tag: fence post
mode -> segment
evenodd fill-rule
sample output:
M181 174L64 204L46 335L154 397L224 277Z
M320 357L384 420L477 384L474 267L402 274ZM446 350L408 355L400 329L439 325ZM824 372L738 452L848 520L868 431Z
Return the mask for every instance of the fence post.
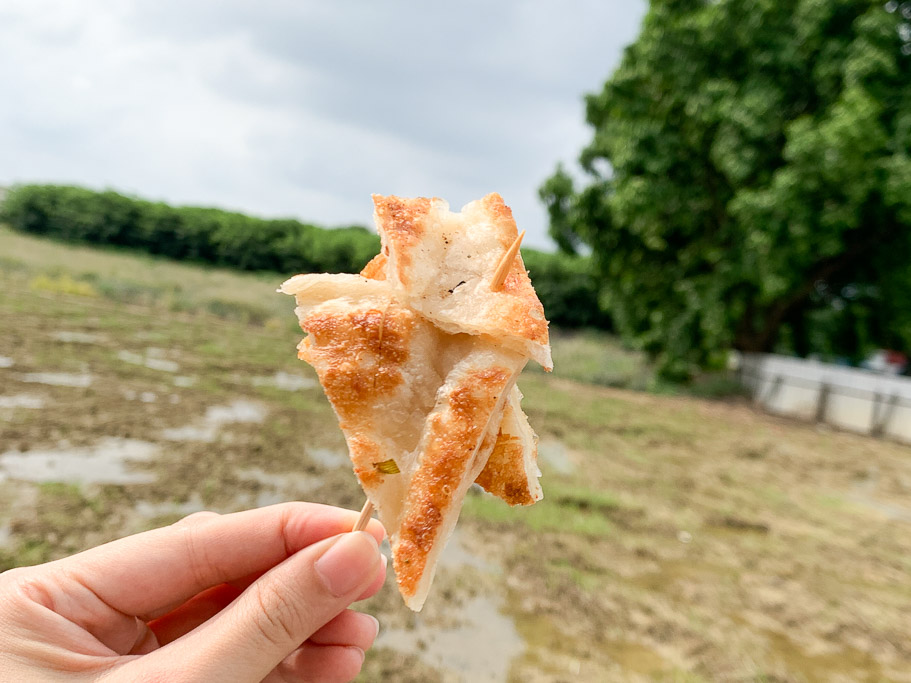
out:
M830 384L823 382L820 387L816 413L816 422L825 422L826 415L829 396L831 389Z
M876 393L874 397L871 421L870 435L876 437L883 437L886 427L889 423L897 407L899 401L899 397L897 393L892 395L887 403L883 394Z
M768 403L775 398L780 390L784 380L783 376L779 374L774 377L769 387L765 392L761 393L757 391L755 402L759 405L768 408Z

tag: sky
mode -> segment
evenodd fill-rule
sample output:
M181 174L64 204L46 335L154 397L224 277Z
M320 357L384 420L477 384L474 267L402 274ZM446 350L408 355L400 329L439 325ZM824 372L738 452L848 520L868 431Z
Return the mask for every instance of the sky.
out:
M455 209L494 190L511 206L529 247L552 248L537 189L561 160L571 168L592 134L584 119L584 93L598 91L638 32L646 8L643 0L511 0L440 3L387 1L215 0L3 0L0 4L0 186L21 182L67 182L183 204L218 206L265 216L291 216L321 225L372 224L371 193L443 197Z

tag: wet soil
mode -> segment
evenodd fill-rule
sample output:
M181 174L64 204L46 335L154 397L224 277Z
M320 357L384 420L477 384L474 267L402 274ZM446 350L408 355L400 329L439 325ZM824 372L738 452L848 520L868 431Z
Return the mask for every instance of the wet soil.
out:
M540 437L545 500L530 509L508 509L474 491L424 611L416 616L401 604L390 572L388 586L365 605L383 624L378 646L368 656L362 681L911 681L911 448L757 414L749 406L643 394L589 386L534 374L521 380L526 409ZM131 532L166 524L201 508L225 512L301 498L359 509L363 500L348 466L336 419L308 368L294 357L298 335L290 325L246 322L200 312L31 289L32 266L0 270L0 554L0 568L50 560Z

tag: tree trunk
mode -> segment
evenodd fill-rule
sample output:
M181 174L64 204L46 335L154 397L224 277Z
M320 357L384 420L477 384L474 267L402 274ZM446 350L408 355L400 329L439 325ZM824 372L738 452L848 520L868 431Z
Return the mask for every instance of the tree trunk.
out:
M838 255L819 262L810 269L802 285L788 295L772 303L759 314L754 301L749 303L746 311L737 328L734 341L734 348L740 351L766 353L771 352L775 345L783 323L790 317L803 316L804 312L797 310L805 305L817 282L827 280L850 264L870 246L847 249ZM761 322L757 327L756 322L761 314Z

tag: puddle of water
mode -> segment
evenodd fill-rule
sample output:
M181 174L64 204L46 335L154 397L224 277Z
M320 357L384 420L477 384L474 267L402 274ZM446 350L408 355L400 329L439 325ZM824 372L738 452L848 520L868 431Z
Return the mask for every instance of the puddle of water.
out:
M465 567L471 567L489 573L499 573L499 568L476 555L466 548L462 540L461 532L457 527L440 555L439 566L454 569Z
M34 482L68 482L88 484L116 484L149 483L155 481L155 474L130 468L132 464L149 461L157 455L159 448L154 444L138 440L108 437L101 440L93 446L80 448L62 447L54 450L10 451L0 454L0 477Z
M184 517L198 511L209 510L221 513L227 513L239 509L257 508L285 502L299 498L292 492L313 489L319 482L299 474L283 475L268 473L256 468L237 471L237 476L242 480L259 482L268 487L254 493L239 492L228 505L206 505L199 494L194 492L189 499L183 502L168 501L156 502L141 500L136 502L134 509L138 515L147 519L162 517Z
M316 488L319 483L319 479L298 473L289 473L279 474L265 471L259 468L248 468L236 472L237 476L243 480L256 482L271 488L275 491L282 492L280 499L272 502L279 502L290 498L284 493L290 493L292 499Z
M218 424L225 424L234 422L251 423L257 423L262 422L266 415L266 411L264 407L257 403L242 400L238 400L226 406L213 406L208 408L204 419L208 422Z
M0 409L18 408L39 409L44 406L44 400L39 397L22 394L23 395L0 396Z
M571 474L575 471L576 467L570 458L568 451L564 444L556 439L548 438L544 438L539 441L538 446L538 456L546 466L546 469L558 474Z
M124 350L118 351L117 358L125 362L146 367L150 369L172 373L179 371L179 365L175 362L160 357L160 350L154 349L148 349L145 356ZM159 353L152 354L152 350Z
M66 343L95 344L99 343L103 338L99 335L90 333L75 331L58 331L51 336L54 340Z
M162 438L173 441L191 441L214 442L218 433L218 426L205 424L198 426L188 425L183 427L166 429L162 431Z
M36 383L56 386L79 387L84 388L90 386L93 378L90 374L86 373L77 374L73 373L68 373L41 372L37 373L27 373L19 376L20 381L28 383Z
M165 429L162 433L164 439L179 441L195 441L214 442L219 432L226 424L237 423L261 423L267 414L265 408L259 404L242 400L238 400L226 406L210 406L202 420L198 423L176 428Z
M450 675L467 682L499 682L506 681L511 661L525 650L526 645L513 620L500 612L498 608L499 598L489 595L479 595L456 605L447 605L446 610L447 623L456 625L444 628L428 624L422 614L414 615L411 628L381 630L377 642L378 646L417 656L432 667L444 670ZM499 573L499 568L470 552L462 542L461 532L456 530L440 556L439 567L453 570L471 567L486 573ZM381 547L385 555L390 553L387 539Z
M145 357L139 354L137 354L124 350L120 350L117 355L118 359L131 364L143 365L145 361Z
M122 390L122 395L128 400L138 400L145 403L153 403L157 401L157 395L153 392L146 391L141 393L131 389Z
M286 502L289 500L288 496L284 495L280 492L275 490L264 490L257 493L255 497L253 497L250 503L247 507L260 508Z
M310 459L322 466L328 468L335 468L350 466L350 460L346 452L327 448L315 448L307 450L307 454Z
M176 362L163 359L147 358L145 361L145 366L150 369L172 373L179 371L179 366Z
M181 388L188 388L193 386L196 382L196 378L189 376L175 376L174 379L174 385Z
M14 366L14 361L12 358L4 356L0 356L0 368L8 368Z
M254 377L251 383L255 386L268 386L287 391L298 391L314 387L318 384L316 381L308 377L280 371L269 377Z
M380 632L376 642L378 647L388 647L404 653L415 654L431 666L454 673L467 682L501 682L506 680L511 660L523 652L525 645L512 620L500 613L488 596L471 598L457 607L449 607L447 616L454 619L459 626L442 629L427 627L419 615L415 615L415 625L413 629L392 629Z

